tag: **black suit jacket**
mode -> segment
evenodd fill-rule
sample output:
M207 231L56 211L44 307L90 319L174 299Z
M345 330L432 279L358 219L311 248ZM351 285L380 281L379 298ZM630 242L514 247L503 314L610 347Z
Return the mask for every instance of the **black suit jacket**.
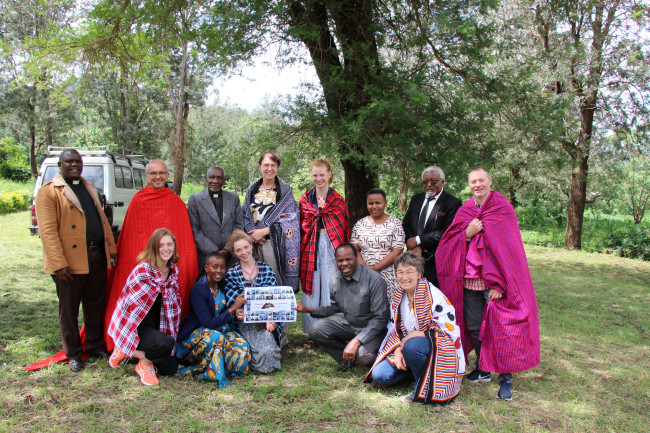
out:
M443 190L427 220L423 233L420 237L421 242L420 246L429 253L434 254L444 233L453 221L457 210L461 207L462 203L459 199L449 194ZM411 200L406 214L403 221L403 226L405 233L406 239L417 236L418 220L427 193L422 192L413 196Z

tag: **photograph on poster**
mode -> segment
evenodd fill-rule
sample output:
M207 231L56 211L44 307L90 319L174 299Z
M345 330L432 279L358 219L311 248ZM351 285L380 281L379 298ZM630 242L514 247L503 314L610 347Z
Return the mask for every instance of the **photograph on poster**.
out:
M295 296L292 287L288 286L280 286L278 287L246 287L244 294L247 302L244 308L245 314L244 323L255 323L272 321L275 322L295 322L297 313L294 309L296 302Z

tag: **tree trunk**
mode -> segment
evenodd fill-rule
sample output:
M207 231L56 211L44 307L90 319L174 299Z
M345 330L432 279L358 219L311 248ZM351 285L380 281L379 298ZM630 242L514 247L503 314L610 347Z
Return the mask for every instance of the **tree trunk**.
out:
M588 95L582 102L580 106L581 122L581 127L580 134L577 145L569 152L573 163L571 187L567 211L567 223L565 241L565 247L569 249L581 249L581 240L583 224L584 212L587 196L587 185L588 167L595 109L596 105L597 91L591 90Z
M377 78L380 72L379 59L374 29L374 4L373 0L343 1L325 1L321 0L299 1L289 1L289 25L297 38L302 41L308 50L321 85L329 117L333 123L346 122L355 122L358 118L359 110L372 102L369 89L377 85ZM367 133L355 138L342 132L339 136L339 154L345 174L345 197L350 213L350 221L351 225L367 214L365 195L368 189L377 186L377 176L366 162L366 151L372 148L372 125L361 126Z
M186 155L186 135L187 121L189 113L189 95L186 89L191 86L193 77L189 74L188 67L188 40L183 41L181 61L179 71L179 85L178 92L175 92L171 75L169 73L166 78L170 89L170 93L175 121L174 139L170 141L170 151L173 161L172 165L174 174L173 183L173 192L180 196L182 189Z
M408 199L410 179L410 172L407 165L405 163L400 170L401 176L399 186L399 210L402 212L406 212L408 204Z
M26 104L29 111L29 123L28 127L29 131L29 160L31 175L35 178L38 174L38 169L36 161L37 159L38 147L36 143L36 128L35 115L36 105L31 103L28 101Z

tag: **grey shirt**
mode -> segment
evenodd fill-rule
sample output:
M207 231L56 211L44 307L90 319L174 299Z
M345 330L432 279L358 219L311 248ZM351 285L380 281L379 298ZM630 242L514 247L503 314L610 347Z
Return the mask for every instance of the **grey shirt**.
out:
M311 316L318 318L324 318L341 312L345 319L357 332L356 338L365 344L380 336L385 332L390 313L387 297L387 286L380 274L364 266L359 264L356 271L348 280L338 271L330 279L330 292L331 306L314 307Z

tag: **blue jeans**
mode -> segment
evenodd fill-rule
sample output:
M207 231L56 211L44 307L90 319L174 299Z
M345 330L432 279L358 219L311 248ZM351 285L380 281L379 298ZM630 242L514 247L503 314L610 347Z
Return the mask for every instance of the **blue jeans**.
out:
M393 385L403 381L408 377L409 371L417 383L422 375L427 364L430 354L430 349L428 339L424 337L413 337L405 342L402 352L405 361L408 368L406 371L400 370L395 366L391 365L386 359L382 360L372 371L372 379L376 382L382 385Z

